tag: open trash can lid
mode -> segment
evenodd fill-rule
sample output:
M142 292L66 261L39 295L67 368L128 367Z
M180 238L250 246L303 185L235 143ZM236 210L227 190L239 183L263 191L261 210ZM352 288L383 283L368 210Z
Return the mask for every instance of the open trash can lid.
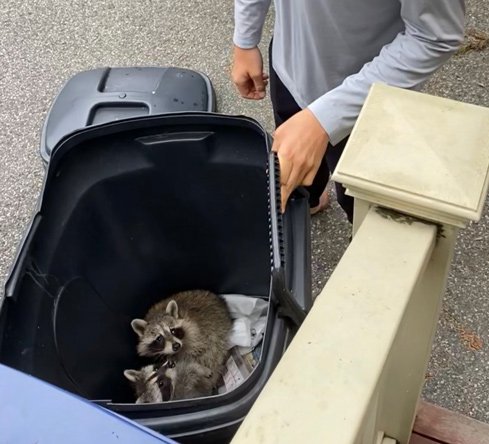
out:
M48 442L54 444L81 444L101 442L106 443L149 444L160 443L177 444L173 441L112 412L40 380L6 366L0 364L0 426L2 442L17 443L23 443Z
M78 73L68 80L57 95L45 120L41 138L40 153L44 162L48 163L53 149L64 136L84 127L134 117L186 111L216 111L215 93L209 78L204 74L193 70L174 67L125 67L123 68L100 68Z

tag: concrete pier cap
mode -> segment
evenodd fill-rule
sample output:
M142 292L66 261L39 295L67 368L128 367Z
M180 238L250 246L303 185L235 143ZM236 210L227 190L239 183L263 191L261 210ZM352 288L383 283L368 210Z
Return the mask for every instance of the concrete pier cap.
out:
M380 84L373 84L343 154L333 175L333 180L342 183L347 189L347 193L357 199L391 209L423 219L463 228L470 221L476 221L480 219L488 189L489 151L489 109L482 107Z

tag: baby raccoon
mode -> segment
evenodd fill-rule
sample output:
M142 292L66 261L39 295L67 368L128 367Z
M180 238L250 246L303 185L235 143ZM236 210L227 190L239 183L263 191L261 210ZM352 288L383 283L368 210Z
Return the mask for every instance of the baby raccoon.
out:
M181 360L177 360L173 365L169 365L160 369L158 373L164 378L170 381L170 385L171 393L170 400L187 399L211 395L213 390L212 377L213 375L211 370L193 361Z
M182 399L188 399L205 396L211 396L213 387L211 379L212 375L211 370L195 362L181 360L176 362L168 361L160 367L150 365L144 367L140 370L125 370L124 374L127 379L133 383L137 399L135 403L152 403L163 402Z
M133 385L136 396L136 404L145 403L157 403L163 401L163 392L167 391L167 398L171 392L171 387L167 385L167 387L163 387L163 382L160 383L157 379L157 373L154 365L149 365L137 370L128 369L124 371L124 375Z
M135 319L130 323L133 329L139 337L137 349L140 356L158 357L162 358L174 355L176 360L184 359L195 362L211 370L212 374L211 381L216 383L228 355L227 342L232 325L232 321L225 301L218 296L208 291L200 290L192 290L178 293L158 303L151 307L144 319Z

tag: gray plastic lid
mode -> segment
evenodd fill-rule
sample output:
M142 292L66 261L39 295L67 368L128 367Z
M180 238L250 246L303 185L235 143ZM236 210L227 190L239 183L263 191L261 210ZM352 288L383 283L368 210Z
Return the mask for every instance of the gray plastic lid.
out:
M42 159L48 164L53 149L63 137L81 128L127 118L186 111L216 111L215 93L209 78L200 72L173 67L130 67L128 68L101 68L78 73L67 81L55 99L46 118L42 132L40 150Z

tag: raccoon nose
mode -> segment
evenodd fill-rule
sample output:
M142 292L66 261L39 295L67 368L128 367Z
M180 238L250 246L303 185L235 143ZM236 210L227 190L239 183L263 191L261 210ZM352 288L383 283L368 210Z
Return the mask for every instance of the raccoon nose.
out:
M181 346L179 343L175 342L174 344L173 342L172 348L174 352L175 350L175 352L179 350Z

